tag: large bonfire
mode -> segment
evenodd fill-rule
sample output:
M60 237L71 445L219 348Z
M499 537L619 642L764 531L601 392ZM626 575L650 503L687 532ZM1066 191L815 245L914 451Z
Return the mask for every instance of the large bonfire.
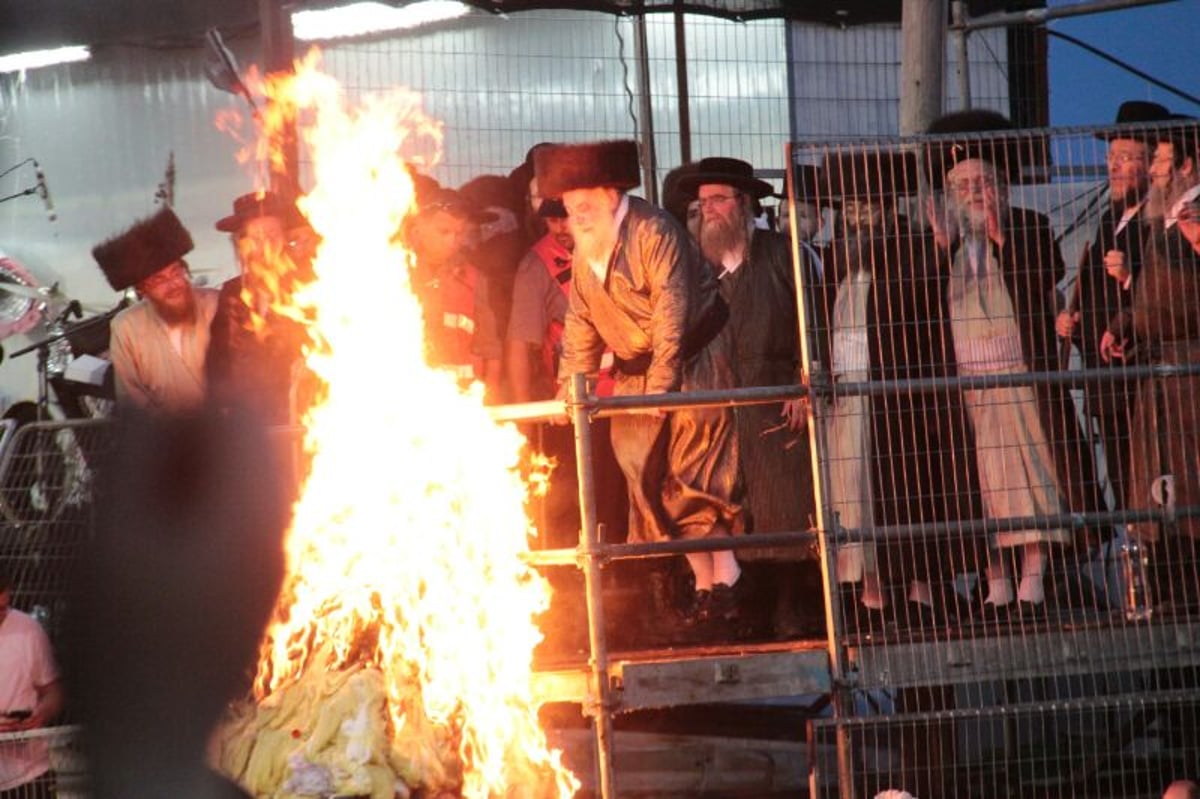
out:
M302 418L308 467L287 539L288 576L261 653L254 697L227 724L220 741L220 766L256 796L369 796L386 799L419 791L479 798L507 796L570 797L579 785L548 746L531 695L532 652L540 637L533 619L549 605L549 586L521 560L531 533L525 509L528 489L517 466L523 441L513 426L493 423L477 387L462 391L453 375L426 365L420 308L409 281L412 256L398 232L413 208L414 190L407 162L440 149L440 126L422 113L419 96L401 89L351 103L312 52L291 75L271 76L259 84L270 102L260 122L259 155L277 162L292 123L299 134L311 189L297 203L321 239L310 282L287 291L273 288L272 312L303 320L311 340L304 360L319 388ZM257 275L259 286L288 286L275 275Z

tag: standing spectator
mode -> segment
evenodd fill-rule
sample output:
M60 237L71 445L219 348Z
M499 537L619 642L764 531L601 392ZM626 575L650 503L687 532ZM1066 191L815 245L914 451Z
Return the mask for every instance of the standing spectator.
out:
M726 388L733 384L728 335L723 333L728 312L714 275L671 215L625 193L640 182L637 144L630 140L546 147L535 154L536 173L543 195L562 197L575 239L573 284L565 326L560 392L565 393L569 376L596 371L606 346L615 352L616 395L650 395L683 390ZM722 538L742 531L737 443L732 415L725 409L680 410L617 416L612 423L612 444L626 477L630 500L630 539L652 541L681 538ZM696 621L734 622L739 616L741 570L732 550L687 554L695 579L695 592L687 616Z
M1114 122L1125 127L1100 135L1107 143L1109 205L1102 214L1094 240L1082 256L1071 306L1058 315L1057 334L1078 344L1084 368L1095 369L1107 365L1100 353L1100 342L1111 318L1131 308L1134 285L1141 271L1144 209L1149 181L1149 130L1128 129L1132 123L1152 124L1170 118L1166 107L1146 101L1127 101L1120 105ZM1129 439L1129 414L1132 407L1135 382L1114 375L1113 379L1099 383L1090 382L1084 385L1085 412L1098 423L1108 477L1118 507L1124 505L1127 490Z
M754 227L758 200L774 193L771 185L754 177L752 164L733 158L704 158L679 179L678 187L700 205L699 243L704 256L718 274L721 295L730 308L729 329L735 385L741 388L800 384L801 378L797 293L789 243L784 235ZM780 405L752 405L735 408L740 465L746 492L747 530L770 532L809 530L812 526L815 510L810 450L806 428L807 404L798 398ZM786 636L813 626L805 622L822 615L821 607L799 608L795 562L810 556L799 548L751 550L742 555L777 562L775 586L781 600L775 610L775 633ZM813 287L818 280L805 261L807 285Z
M466 258L465 247L470 226L493 220L491 215L478 211L452 189L432 188L417 197L419 211L408 223L409 241L416 257L411 283L422 304L430 363L453 371L464 384L478 379L484 383L489 400L496 400L500 387L502 347L490 299L487 278Z
M1197 169L1197 128L1187 127L1161 131L1150 167L1153 183L1147 205L1151 217L1144 235L1146 243L1143 266L1131 313L1115 320L1101 348L1112 357L1127 360L1132 357L1159 364L1188 366L1200 362L1200 176ZM1200 414L1195 403L1200 381L1195 377L1153 377L1141 380L1133 410L1128 506L1131 510L1188 507L1200 504L1200 467L1195 456L1200 446ZM1152 561L1158 598L1189 606L1200 602L1197 542L1200 537L1200 518L1186 516L1177 520L1139 522L1130 526L1132 535L1156 548ZM1131 340L1138 342L1136 354L1128 345Z
M916 191L916 161L910 152L848 150L829 154L822 170L831 200L839 205L844 228L829 246L824 309L816 318L828 332L820 337L827 350L822 354L836 383L937 378L954 372L947 351L949 336L941 309L941 279L936 270L931 239L911 227L901 198ZM896 390L873 396L835 393L827 416L830 508L838 526L869 532L877 526L932 524L969 515L969 475L965 469L960 404L941 394ZM949 549L945 542L918 538L881 546L870 540L838 547L837 562L838 582L860 584L857 601L867 613L847 602L847 614L861 629L872 614L891 604L890 583L903 583L911 622L932 623L938 595L933 581L946 581Z
M203 404L206 396L205 360L210 338L210 326L216 311L218 293L211 289L193 287L184 257L193 247L192 237L170 208L165 208L94 248L92 253L113 290L122 291L134 287L142 301L118 313L111 325L111 353L118 401L146 410L165 412L193 411Z
M39 623L32 617L11 607L13 583L4 573L0 573L0 734L45 728L57 718L64 704L64 695L49 639ZM47 799L56 796L56 780L50 764L48 746L45 740L7 741L0 743L0 796L15 799Z
M300 354L301 332L296 324L277 315L269 305L272 300L263 287L268 282L282 285L285 291L309 265L292 244L297 234L306 235L307 226L294 204L270 192L254 192L235 199L232 213L216 222L216 229L230 234L240 274L222 285L216 314L213 321L206 367L209 395L219 408L238 408L250 410L269 423L281 424L289 422L293 367Z
M936 188L946 188L947 217L930 215L943 258L942 271L948 275L945 296L958 372L963 375L1007 375L1058 370L1054 303L1064 264L1046 217L1009 204L1009 180L1019 173L1023 148L1015 138L1002 135L1013 127L1005 117L990 111L962 111L935 120L929 133L962 134L957 141L934 143L930 157L931 179ZM985 515L990 519L1061 514L1067 510L1094 511L1100 508L1090 449L1083 443L1073 403L1065 388L1040 384L965 390L964 400L974 436L975 454ZM1048 545L1071 542L1070 530L1054 528L1005 531L994 535L988 551L986 610L989 614L1005 614L1015 600L1027 615L1044 611ZM1020 582L1014 595L1010 553L1020 553ZM999 132L995 140L969 134L979 131Z

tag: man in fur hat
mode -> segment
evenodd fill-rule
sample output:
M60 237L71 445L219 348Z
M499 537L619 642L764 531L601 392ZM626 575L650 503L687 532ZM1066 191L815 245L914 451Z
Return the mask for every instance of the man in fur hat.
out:
M946 216L930 213L947 278L945 299L958 373L967 376L1015 374L1059 369L1055 330L1055 288L1064 270L1061 254L1045 216L1009 205L1009 181L1020 173L1020 162L1029 144L1003 134L1014 126L1002 115L988 111L964 111L943 116L931 125L929 133L961 135L955 140L931 143L930 177L935 189L945 188ZM1072 401L1064 387L1041 384L964 390L963 398L974 436L974 448L985 515L991 519L1095 511L1102 507L1089 448L1084 441ZM1006 615L1014 603L1025 614L1039 614L1044 610L1047 545L1071 542L1070 530L1058 528L1007 531L995 534L988 549L986 614ZM1011 560L1020 560L1020 580L1014 595Z
M565 325L563 355L559 373L562 395L573 374L596 372L606 345L615 353L616 395L633 395L728 387L734 385L726 325L728 313L715 276L699 256L685 232L669 214L625 193L640 183L637 143L630 140L546 147L534 153L536 174L542 195L562 197L575 240L573 283ZM629 536L631 540L720 537L742 532L736 433L731 413L721 408L623 415L612 419L612 442L627 481L631 506ZM690 619L731 621L737 618L739 597L734 592L742 573L732 550L687 555L695 580L695 593L687 614Z
M783 234L756 228L754 221L759 200L773 194L773 187L754 176L751 164L735 158L704 158L677 180L680 192L698 202L701 213L697 236L704 256L717 272L721 294L730 308L729 330L733 345L732 366L737 387L754 387L798 384L801 370L795 281L789 242ZM811 460L806 429L807 408L800 399L777 405L748 405L735 409L740 460L746 496L748 530L770 532L809 530L815 513ZM775 610L775 632L782 637L809 627L821 608L799 608L795 563L806 556L800 549L749 551L746 556L772 561L779 602ZM806 283L810 290L819 282L806 260Z
M170 208L165 207L119 235L94 247L92 253L113 289L120 292L133 287L142 301L120 312L112 321L110 346L118 401L148 410L166 412L192 411L203 404L206 394L205 361L210 339L210 326L217 307L217 291L193 287L184 257L194 247L190 234Z

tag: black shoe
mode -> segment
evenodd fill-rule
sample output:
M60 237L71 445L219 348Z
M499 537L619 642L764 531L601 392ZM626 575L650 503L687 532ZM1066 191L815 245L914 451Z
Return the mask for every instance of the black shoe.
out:
M694 628L706 621L709 614L709 609L712 602L712 591L702 589L698 591L694 591L684 607L679 612L679 620L682 627L689 628Z
M737 621L740 615L738 586L742 583L740 579L734 587L723 583L716 583L712 588L711 597L703 614L703 619L730 622Z

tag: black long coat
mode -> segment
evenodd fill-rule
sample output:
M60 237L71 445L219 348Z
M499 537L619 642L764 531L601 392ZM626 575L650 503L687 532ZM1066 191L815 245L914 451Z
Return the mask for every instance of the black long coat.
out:
M871 381L952 377L954 369L950 332L943 309L944 276L937 271L931 237L905 231L907 223L901 216L897 225L901 232L886 231L871 240L844 238L833 241L826 262L822 342L826 363L831 363L833 308L841 281L860 264L871 270L872 280L867 309L868 349ZM961 402L956 391L920 392L897 390L871 397L872 437L872 472L876 525L918 524L967 518L980 513L974 459L969 456L969 441Z
M731 311L727 325L730 332L734 378L738 388L797 384L800 372L800 353L795 281L789 241L785 235L757 229L753 235L748 260L735 271L721 275L719 288ZM815 516L815 502L808 432L794 433L781 426L781 404L742 406L736 409L737 432L748 513L747 530L767 532L808 530ZM805 260L806 282L810 290L819 286L817 276ZM759 552L759 556L776 553Z

